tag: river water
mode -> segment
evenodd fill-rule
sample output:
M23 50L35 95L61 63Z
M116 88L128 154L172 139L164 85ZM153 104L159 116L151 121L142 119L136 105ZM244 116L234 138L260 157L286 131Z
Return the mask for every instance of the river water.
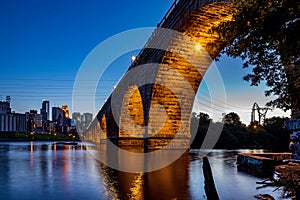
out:
M143 173L126 173L109 168L95 159L82 143L77 148L67 145L61 147L51 142L2 142L0 145L0 199L54 199L58 200L63 199L159 199L163 200L188 199L196 200L201 199L206 199L204 189L204 183L202 169L202 155L203 151L196 150L192 150L167 167L153 172ZM236 152L253 152L249 150L232 151L226 150L212 150L208 155L220 199L239 200L255 199L253 195L269 193L276 199L281 199L282 191L273 192L274 188L270 187L262 189L256 189L257 186L256 181L261 181L262 179L237 170L236 165Z

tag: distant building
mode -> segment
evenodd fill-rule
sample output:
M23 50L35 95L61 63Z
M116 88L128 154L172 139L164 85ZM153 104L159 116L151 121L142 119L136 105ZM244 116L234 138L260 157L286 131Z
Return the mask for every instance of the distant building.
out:
M0 114L0 131L3 132L25 132L26 130L26 118L25 114L13 113L8 113L6 114Z
M44 122L50 120L50 102L46 100L43 100L42 104L42 108L41 108L40 112L42 116L42 119Z
M52 107L52 120L53 122L57 122L57 123L62 125L64 116L64 112L61 108L57 107Z
M73 113L72 114L72 118L75 122L76 125L79 125L81 121L81 114L79 112L75 112Z
M71 120L71 126L76 126L76 120L72 119Z
M10 102L10 98L8 95L6 98L6 101L0 101L0 114L4 114L11 113Z
M48 129L49 127L49 132L51 133L55 133L55 129L54 124L53 122L49 122Z
M33 114L37 114L37 110L30 110L30 112L28 113Z
M11 99L10 96L7 96L5 102L1 101L0 102L0 132L25 132L26 130L26 118L25 114L13 113L11 112L10 103Z
M43 132L43 125L42 114L38 114L37 111L38 110L30 110L30 112L26 112L25 114L26 118L26 128L28 132L34 131L37 132Z
M67 105L63 105L62 108L62 109L64 112L64 117L67 119L69 119L69 109Z
M43 115L39 114L36 114L35 116L34 123L35 121L35 125L36 127L34 128L39 129L43 129Z
M93 115L90 113L83 113L81 117L81 125L85 128L87 128L89 125L93 120Z
M69 111L69 109L67 105L64 105L63 104L62 109L64 113L63 122L63 126L71 126L71 120L69 116L70 116Z
M72 118L73 126L75 126L77 131L80 132L82 132L81 116L81 113L79 112L73 112L72 114Z

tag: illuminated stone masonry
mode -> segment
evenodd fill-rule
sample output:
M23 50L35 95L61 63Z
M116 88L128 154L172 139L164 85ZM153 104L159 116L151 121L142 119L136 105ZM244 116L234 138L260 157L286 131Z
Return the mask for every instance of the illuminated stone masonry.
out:
M121 98L116 105L111 100L111 95L99 112L96 119L98 129L91 127L88 132L92 132L100 137L93 137L101 141L109 139L120 147L125 149L136 148L142 148L148 150L165 148L175 137L175 141L167 148L184 148L189 145L190 137L190 117L196 92L206 71L214 59L222 49L225 43L219 39L218 34L212 34L211 31L212 26L226 20L230 20L234 10L230 1L196 0L182 0L175 3L157 27L175 30L192 39L193 40L184 40L180 35L176 35L170 39L166 39L164 35L154 32L144 48L130 67L129 71L141 66L147 64L149 70L140 75L139 79L150 79L152 83L137 87L140 84L132 82L128 86L128 81L126 77L121 80L114 92L114 98ZM166 50L160 49L146 48L157 45L157 43L161 44ZM154 63L160 64L155 68Z

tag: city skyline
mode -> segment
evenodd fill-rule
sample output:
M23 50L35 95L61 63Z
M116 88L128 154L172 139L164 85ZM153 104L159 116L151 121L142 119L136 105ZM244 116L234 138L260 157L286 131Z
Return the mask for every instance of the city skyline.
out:
M141 27L155 27L161 20L174 1L162 1L155 0L150 2L144 2L142 7L139 1L121 2L116 5L111 2L102 2L94 1L84 2L48 1L43 2L35 1L28 2L16 1L0 1L0 24L3 30L0 34L1 45L0 49L1 67L0 80L1 84L0 93L1 97L11 96L12 107L14 111L22 113L31 109L39 110L41 100L46 99L52 102L51 107L69 105L71 113L78 111L72 109L72 91L75 78L81 64L92 49L96 47L99 43L112 36L126 30ZM224 81L227 98L225 113L234 112L239 114L243 122L249 124L252 106L255 101L261 106L271 99L263 97L266 88L263 84L258 87L250 87L250 83L245 82L241 79L250 69L242 69L242 61L223 56L216 64ZM96 108L100 108L113 89L115 85L128 68L131 62L131 55L137 55L138 51L124 55L114 62L107 71L101 84L101 91L97 90L96 97L97 103ZM200 101L199 109L196 111L208 112L210 97L204 83L202 83L197 95ZM289 112L285 113L279 110L275 110L266 116L270 117L275 115L282 116L289 116Z
M34 109L32 108L23 112L16 112L11 105L10 96L6 96L6 100L0 100L0 102L4 110L2 110L1 114L20 114L33 113L41 115L43 121L53 121L53 117L52 110L58 108L63 111L66 116L66 118L72 119L76 119L72 116L75 114L91 114L93 113L84 112L86 113L75 112L69 113L68 106L69 105L55 106L50 106L51 104L51 102L45 99L42 100L40 109Z

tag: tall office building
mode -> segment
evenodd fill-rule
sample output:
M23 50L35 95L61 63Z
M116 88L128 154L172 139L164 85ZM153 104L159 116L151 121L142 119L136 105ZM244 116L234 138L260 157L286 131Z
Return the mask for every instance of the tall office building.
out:
M45 121L51 120L50 119L50 105L49 101L43 100L42 104L42 108L41 108L40 112L42 116L42 120Z
M63 105L62 108L63 112L64 110L64 115L66 119L69 119L69 109L67 105Z
M57 122L58 124L62 124L63 122L64 116L64 112L61 108L57 107L52 107L52 120L53 122Z
M6 99L6 101L0 101L0 114L4 114L11 113L10 102L10 96L7 96Z
M67 105L63 105L61 109L62 109L64 113L63 122L63 126L71 126L71 121L69 111L69 109Z
M72 115L72 119L75 120L76 125L79 125L81 121L81 114L78 112L73 112Z
M90 113L83 113L83 115L81 117L81 123L84 128L87 128L89 125L93 120L93 115Z

